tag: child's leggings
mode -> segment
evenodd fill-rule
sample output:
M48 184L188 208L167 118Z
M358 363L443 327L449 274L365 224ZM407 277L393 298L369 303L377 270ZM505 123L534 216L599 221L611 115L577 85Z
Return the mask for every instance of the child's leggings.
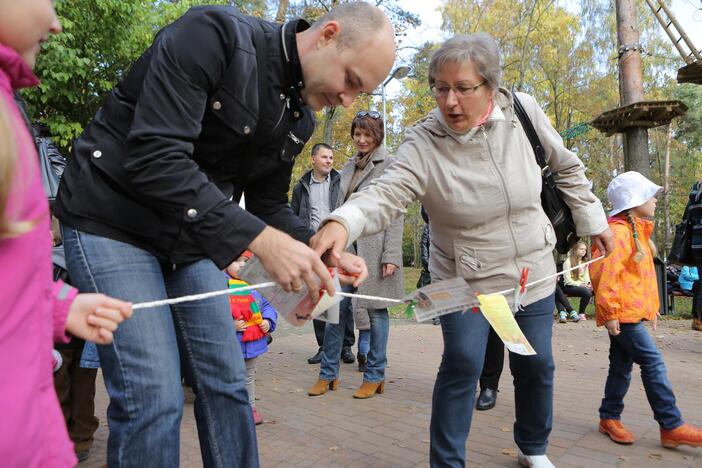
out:
M254 406L255 402L255 386L256 364L258 357L253 357L255 358L245 359L246 373L246 388L248 395L249 403Z

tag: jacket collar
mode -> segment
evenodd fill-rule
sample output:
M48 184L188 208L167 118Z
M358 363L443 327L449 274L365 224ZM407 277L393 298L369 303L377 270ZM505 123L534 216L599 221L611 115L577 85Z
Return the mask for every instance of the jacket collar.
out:
M647 240L651 237L654 227L653 221L646 219L634 216L633 219L636 226L637 232L641 233L643 234L643 238ZM609 218L608 222L615 224L621 224L630 227L630 224L627 219L625 215L616 215Z
M309 189L311 183L312 171L311 169L301 176L300 180L302 184L305 188ZM340 177L340 173L335 169L332 168L331 173L330 171L329 177L330 185L332 185L338 181Z
M303 74L297 47L296 34L309 28L310 24L306 21L302 19L296 19L284 23L281 27L281 42L286 80L286 87L291 98L290 104L298 110L305 104L301 96L301 90L305 87Z
M31 68L14 49L0 43L0 87L10 92L15 89L30 87L39 84L39 80L34 74Z
M437 106L419 123L432 133L438 136L447 136L451 137L460 143L464 140L473 136L478 130L480 126L472 128L467 132L462 134L452 130L446 122L441 112ZM492 111L483 126L489 126L494 123L504 121L507 119L505 112L508 109L512 108L513 104L512 98L510 92L504 88L499 87L495 95Z

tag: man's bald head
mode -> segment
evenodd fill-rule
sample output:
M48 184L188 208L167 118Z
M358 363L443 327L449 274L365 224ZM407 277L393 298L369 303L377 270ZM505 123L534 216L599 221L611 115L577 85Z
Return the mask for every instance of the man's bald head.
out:
M382 31L386 32L393 29L390 20L380 8L362 1L350 2L336 6L313 24L312 28L318 28L331 21L335 21L339 23L341 27L341 33L337 45L338 48L345 48L352 47L362 44L370 38Z

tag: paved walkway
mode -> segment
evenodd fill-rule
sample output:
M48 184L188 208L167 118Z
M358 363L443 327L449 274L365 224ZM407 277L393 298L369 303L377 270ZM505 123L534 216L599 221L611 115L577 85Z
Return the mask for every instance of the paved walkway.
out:
M393 320L390 333L386 393L368 400L354 400L351 395L362 379L355 366L343 364L340 389L315 398L307 396L306 389L316 381L318 366L307 365L306 360L316 349L310 326L299 329L281 327L268 354L260 359L257 389L258 406L267 422L257 427L261 465L265 467L396 467L428 466L428 434L431 394L442 347L439 327ZM553 347L557 365L555 389L554 426L548 453L557 467L702 467L702 449L684 448L669 450L660 447L657 427L645 397L637 369L634 373L623 420L637 436L636 444L628 446L615 445L597 431L597 412L606 375L608 342L605 330L595 328L593 320L577 324L555 324ZM689 321L664 321L654 335L663 352L679 405L688 421L702 425L702 333L689 330ZM475 413L468 446L468 461L471 466L497 467L517 467L512 428L514 414L511 378L506 365L496 409ZM187 401L181 433L181 465L185 467L201 466L192 402ZM104 466L107 431L105 413L107 399L103 383L98 381L97 412L102 421L90 459L80 467Z

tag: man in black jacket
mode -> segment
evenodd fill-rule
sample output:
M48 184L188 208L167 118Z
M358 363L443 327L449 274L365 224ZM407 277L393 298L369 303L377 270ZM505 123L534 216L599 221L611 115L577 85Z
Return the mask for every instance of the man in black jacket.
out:
M334 158L332 148L324 143L316 143L311 150L312 169L304 174L294 186L291 201L291 209L310 229L316 232L321 221L336 208L340 185L340 174L332 167ZM344 362L351 363L355 361L351 348L355 341L353 321L347 320L342 351L342 358ZM308 359L308 364L320 364L325 327L325 321L314 319L313 323L318 349L315 355ZM342 303L350 304L350 300L343 299Z
M222 272L247 248L255 253L273 279L288 291L307 289L317 299L320 283L333 292L331 278L320 258L306 244L312 233L287 206L287 195L294 159L314 129L313 112L327 105L349 105L360 92L370 92L385 78L394 60L395 47L392 26L382 11L364 2L341 4L311 27L303 19L277 24L245 16L232 7L214 6L194 8L163 30L110 95L75 144L59 190L56 208L66 227L64 236L69 272L75 284L85 291L95 290L138 302L187 295L226 288ZM112 346L99 346L100 361L110 397L108 456L109 466L177 466L179 462L179 428L183 405L181 365L196 394L195 411L204 466L258 466L256 438L245 386L244 366L226 297L220 297L143 310L117 332ZM363 262L347 254L334 261L361 278L367 274ZM244 191L246 211L237 204Z

